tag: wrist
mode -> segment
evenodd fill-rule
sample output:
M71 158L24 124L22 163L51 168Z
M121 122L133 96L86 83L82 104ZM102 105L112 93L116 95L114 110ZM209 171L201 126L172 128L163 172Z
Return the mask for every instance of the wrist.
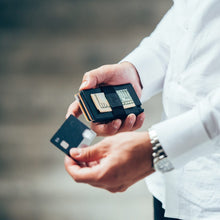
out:
M147 161L147 166L145 167L149 170L153 170L152 171L154 170L153 165L153 150L150 137L148 132L144 131L146 132L140 132L141 135L139 141L140 141L142 146L143 146L144 152L143 150L143 155L145 155L145 161Z

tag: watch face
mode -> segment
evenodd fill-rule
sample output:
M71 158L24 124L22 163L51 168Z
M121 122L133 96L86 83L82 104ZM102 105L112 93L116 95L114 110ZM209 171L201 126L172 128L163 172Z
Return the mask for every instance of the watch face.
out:
M154 164L155 169L163 173L168 172L174 169L174 168L172 164L167 158L163 158L163 159L158 161L158 162Z

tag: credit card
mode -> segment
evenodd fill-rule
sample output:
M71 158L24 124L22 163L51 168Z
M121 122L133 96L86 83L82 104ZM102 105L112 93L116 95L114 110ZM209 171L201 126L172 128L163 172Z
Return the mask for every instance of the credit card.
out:
M70 152L69 154L71 148L84 147L90 145L96 136L96 133L88 127L75 117L71 114L68 119L67 119L53 136L50 141L53 144L67 155L70 156Z

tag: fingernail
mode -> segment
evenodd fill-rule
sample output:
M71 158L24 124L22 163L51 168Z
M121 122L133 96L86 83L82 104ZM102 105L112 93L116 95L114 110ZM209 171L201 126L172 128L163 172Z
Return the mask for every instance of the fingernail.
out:
M118 129L121 123L121 120L119 119L115 120L113 122L113 127L116 131Z
M144 114L143 116L140 117L140 121L143 122L144 122L145 118Z
M81 149L79 148L72 148L70 151L70 155L73 157L80 157L81 155Z
M129 121L127 122L131 125L132 124L134 124L134 119L135 121L134 117L137 117L133 114L131 114L127 117L129 117Z
M145 118L143 116L142 118L141 116L140 121L143 122Z
M87 87L85 86L89 83L88 82L86 79L85 81L83 81L79 89L80 90L84 88L85 87Z

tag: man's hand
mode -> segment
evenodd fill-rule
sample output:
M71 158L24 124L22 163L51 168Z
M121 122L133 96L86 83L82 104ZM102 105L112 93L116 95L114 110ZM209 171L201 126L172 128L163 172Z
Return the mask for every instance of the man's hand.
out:
M73 178L77 182L87 183L93 186L105 189L111 192L123 192L131 185L154 172L152 165L152 148L149 137L147 132L125 132L104 139L100 142L92 146L85 148L73 148L70 152L72 158L80 162L86 162L88 166L81 166L69 157L66 155L65 162L65 167L67 171Z
M124 63L111 65L106 65L99 68L86 73L83 78L82 83L80 87L80 91L82 90L94 88L105 85L118 85L122 84L131 83L140 99L142 88L138 73L135 68L131 63L127 62L122 62ZM145 117L144 113L142 113L136 117L134 114L130 114L123 122L119 119L113 121L106 124L95 123L91 123L91 128L99 135L105 136L109 135L113 135L119 132L136 130L141 127L144 121ZM79 106L78 101L74 101L69 107L66 116L67 119L71 113L72 114L77 117L79 117L81 113L80 107Z

